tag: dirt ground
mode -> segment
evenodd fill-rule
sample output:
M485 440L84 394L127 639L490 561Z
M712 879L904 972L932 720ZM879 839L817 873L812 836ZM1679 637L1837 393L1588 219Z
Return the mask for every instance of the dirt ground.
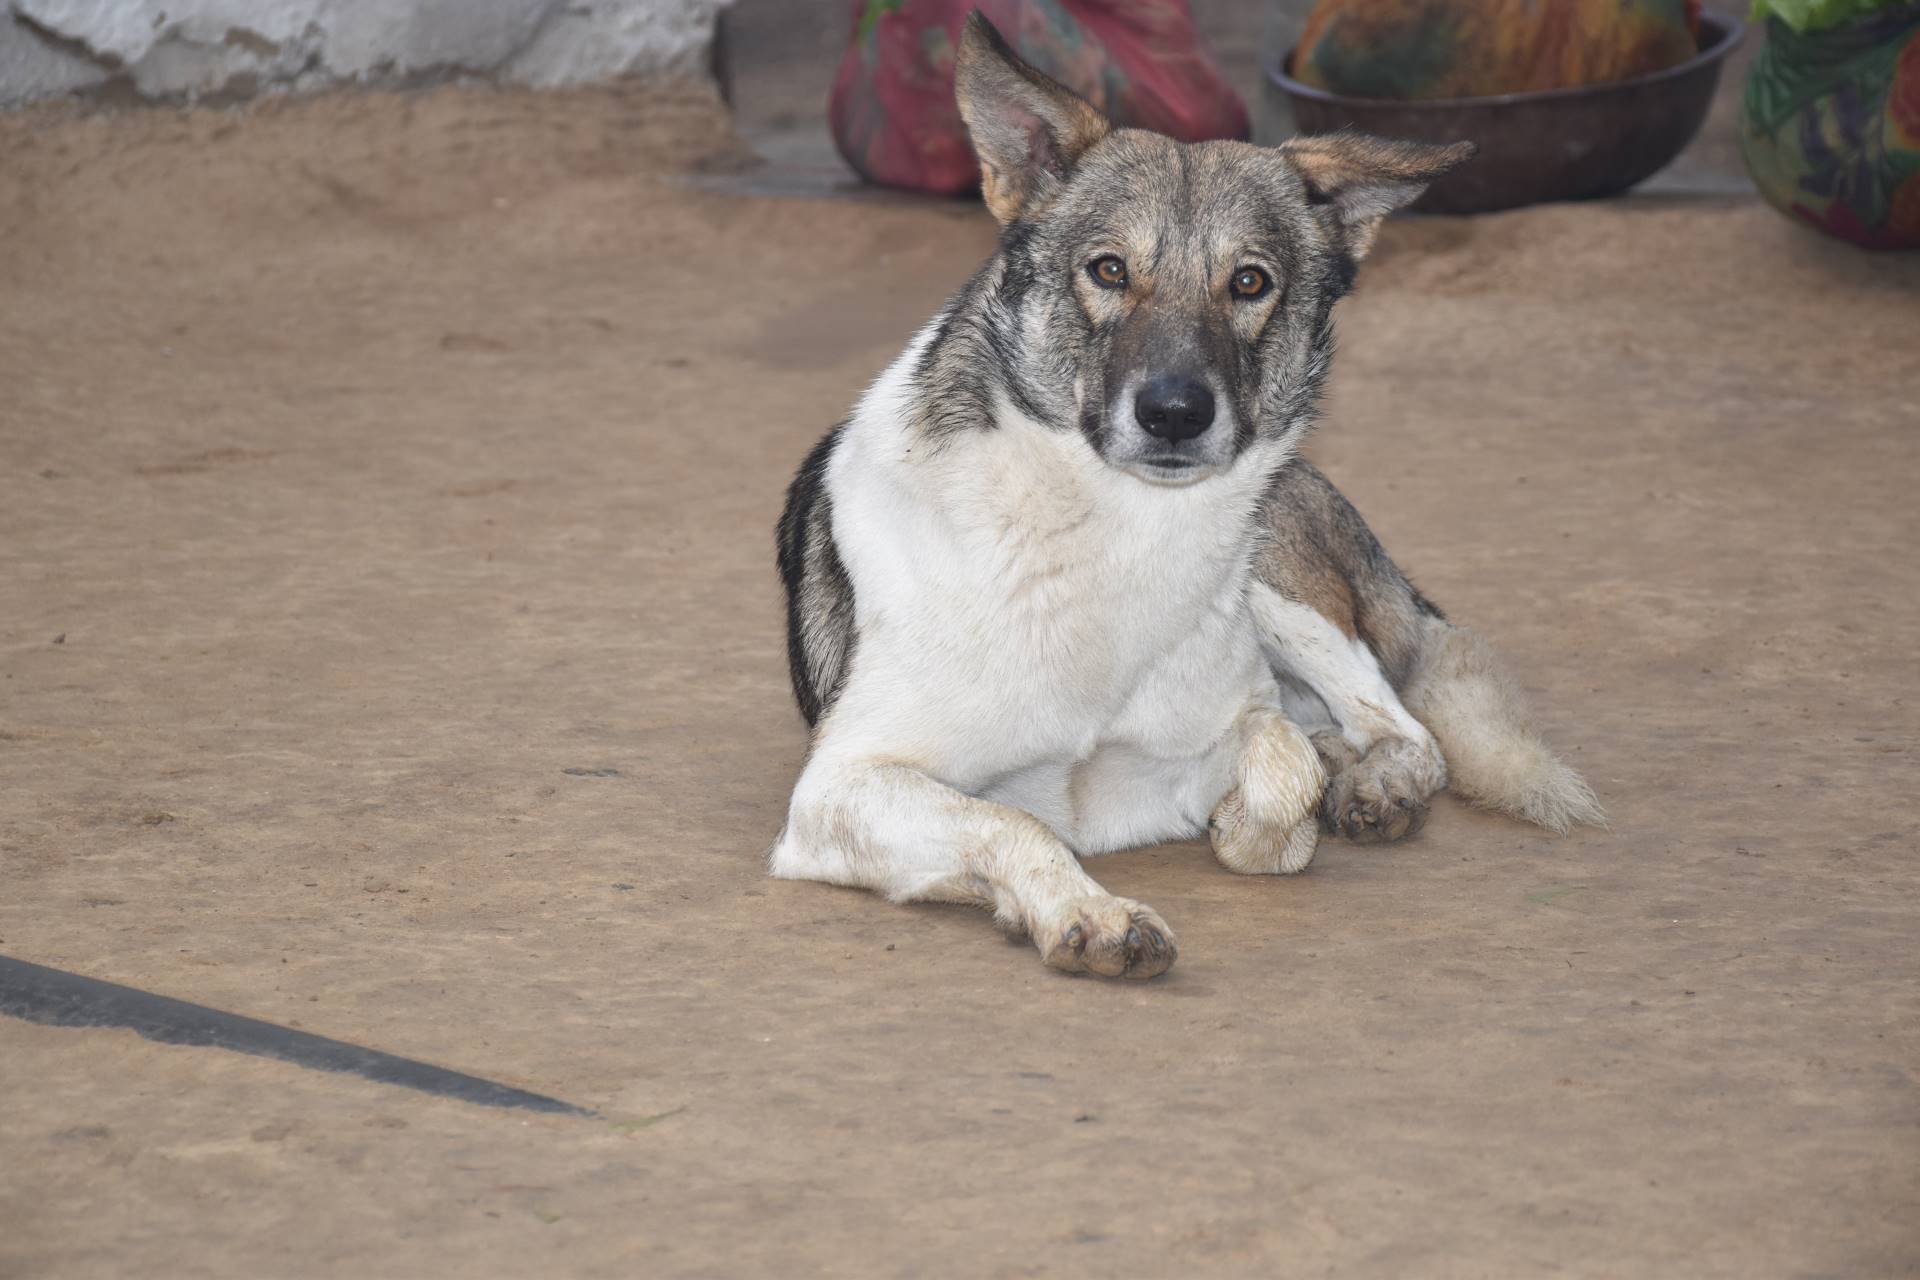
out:
M1348 303L1329 421L1312 450L1431 595L1510 654L1551 733L1610 804L1614 827L1560 839L1445 802L1416 842L1382 851L1329 840L1305 877L1241 880L1190 844L1104 858L1095 874L1163 912L1182 939L1176 970L1145 986L1058 976L976 913L765 879L762 865L806 744L787 687L769 533L787 476L808 447L994 239L971 204L748 199L679 179L738 161L711 100L637 92L531 96L446 90L204 113L28 114L0 124L0 951L451 1066L596 1108L593 1119L488 1109L261 1059L0 1019L0 1276L315 1276L1896 1276L1920 1272L1920 843L1915 338L1920 261L1858 255L1741 198L1652 199L1393 225Z

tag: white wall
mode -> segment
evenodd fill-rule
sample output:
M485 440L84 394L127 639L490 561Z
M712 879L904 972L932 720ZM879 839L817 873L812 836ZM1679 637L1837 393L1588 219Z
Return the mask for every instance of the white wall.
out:
M540 87L580 84L622 75L698 71L706 66L717 12L732 0L0 0L0 108L96 87L119 77L143 97L190 100L206 95L317 89L343 83L402 83L423 77L473 76Z

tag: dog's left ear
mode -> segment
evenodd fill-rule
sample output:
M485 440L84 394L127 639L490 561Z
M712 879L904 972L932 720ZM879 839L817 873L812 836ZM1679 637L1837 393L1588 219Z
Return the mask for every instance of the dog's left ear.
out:
M976 9L966 20L956 60L956 100L981 164L983 198L1002 225L1045 203L1059 190L1082 154L1111 130L1110 122L1084 99L1019 59L992 25Z
M1323 209L1347 254L1356 261L1366 255L1385 216L1415 200L1433 180L1470 158L1477 149L1471 141L1442 146L1382 139L1350 132L1292 138L1276 149L1291 165L1305 185L1310 203Z

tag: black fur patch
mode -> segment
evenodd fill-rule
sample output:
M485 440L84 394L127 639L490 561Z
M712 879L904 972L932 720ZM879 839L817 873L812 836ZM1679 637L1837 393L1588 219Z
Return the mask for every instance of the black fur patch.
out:
M1358 263L1350 253L1341 252L1335 254L1330 260L1327 265L1329 283L1328 287L1334 298L1339 298L1351 292L1357 276Z
M815 725L837 696L851 664L856 636L853 625L853 587L832 537L830 496L824 484L828 465L845 423L831 430L808 455L791 485L776 532L777 560L786 596L790 677L800 710L809 727Z

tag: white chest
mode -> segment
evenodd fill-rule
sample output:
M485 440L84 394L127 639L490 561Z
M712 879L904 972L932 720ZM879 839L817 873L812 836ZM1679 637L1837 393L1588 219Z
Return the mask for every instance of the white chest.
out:
M854 582L861 648L847 696L863 704L859 714L982 776L1046 761L1084 759L1116 740L1175 751L1216 738L1238 711L1262 667L1245 600L1250 512L1259 481L1252 467L1181 489L1155 486L1106 467L1079 438L1034 430L1000 430L945 447L932 457L844 467L834 477L836 539Z

